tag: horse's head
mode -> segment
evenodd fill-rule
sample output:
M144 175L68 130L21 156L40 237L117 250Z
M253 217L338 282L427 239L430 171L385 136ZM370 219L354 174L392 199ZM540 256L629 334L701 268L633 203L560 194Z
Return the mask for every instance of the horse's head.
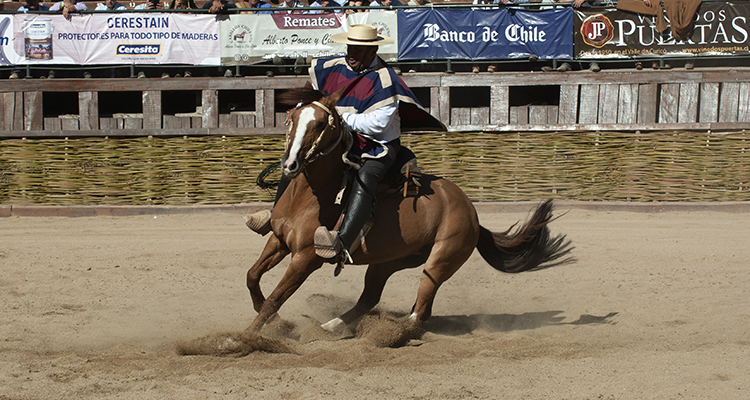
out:
M284 93L278 97L282 104L295 105L301 102L302 106L293 113L291 123L287 132L284 157L282 159L282 170L285 175L291 178L296 177L305 166L334 149L340 142L343 134L340 129L340 120L335 107L342 91L340 91L327 97L321 92L310 89L295 89Z

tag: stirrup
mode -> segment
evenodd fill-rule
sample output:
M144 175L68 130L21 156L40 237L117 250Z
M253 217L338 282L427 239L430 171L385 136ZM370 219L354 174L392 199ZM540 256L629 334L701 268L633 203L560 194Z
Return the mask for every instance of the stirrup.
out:
M255 232L263 236L267 234L271 231L271 224L270 224L272 213L270 210L263 210L244 217L246 226Z
M335 258L341 254L342 246L338 236L338 232L334 231L330 231L324 226L320 226L315 230L314 237L315 252L318 256L327 260Z

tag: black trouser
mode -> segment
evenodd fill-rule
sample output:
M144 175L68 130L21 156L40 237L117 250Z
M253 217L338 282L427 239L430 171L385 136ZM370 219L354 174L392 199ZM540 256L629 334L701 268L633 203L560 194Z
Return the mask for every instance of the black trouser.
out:
M370 214L375 204L377 187L396 160L400 145L400 138L384 144L388 149L388 153L383 157L376 159L367 159L359 170L353 184L346 211L339 230L339 237L345 249L349 250Z

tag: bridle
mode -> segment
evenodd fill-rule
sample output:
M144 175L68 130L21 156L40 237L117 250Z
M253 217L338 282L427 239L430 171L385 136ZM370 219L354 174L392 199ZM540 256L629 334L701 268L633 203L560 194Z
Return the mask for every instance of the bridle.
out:
M310 104L317 106L327 113L328 117L328 124L320 133L301 161L301 169L313 162L318 158L327 154L335 148L341 141L344 136L345 127L343 121L339 115L339 122L338 136L334 143L327 148L316 153L318 147L328 129L334 126L335 118L332 111L325 105L318 101L314 101ZM289 151L289 142L293 124L291 124L286 134L286 141L285 150ZM335 108L334 111L338 112Z

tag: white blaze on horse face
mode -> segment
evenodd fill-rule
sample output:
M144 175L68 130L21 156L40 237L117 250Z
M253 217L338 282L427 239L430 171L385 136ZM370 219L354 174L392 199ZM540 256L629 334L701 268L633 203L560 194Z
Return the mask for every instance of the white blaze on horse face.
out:
M289 172L289 168L297 161L304 137L307 130L307 125L315 120L315 110L311 107L307 107L302 110L299 116L293 142L290 150L289 151L289 156L284 165L284 170Z

